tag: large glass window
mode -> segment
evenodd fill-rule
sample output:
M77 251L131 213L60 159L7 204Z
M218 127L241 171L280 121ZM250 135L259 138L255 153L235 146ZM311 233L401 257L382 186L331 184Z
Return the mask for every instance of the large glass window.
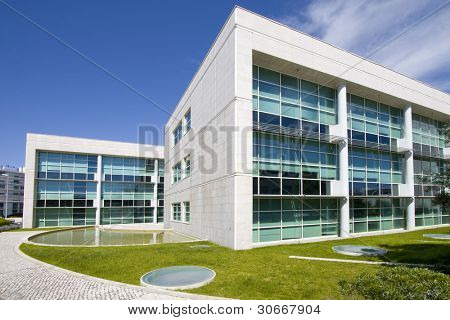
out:
M437 120L415 114L413 114L413 148L416 154L420 154L426 156L443 156L443 148L446 148L445 141L445 131L442 129L445 127L445 123Z
M428 196L429 197L435 196L441 192L441 188L435 181L435 176L444 172L446 166L450 166L449 162L440 159L427 157L414 156L414 172L415 194L416 197Z
M336 93L335 89L283 74L257 66L253 66L253 108L259 115L259 122L263 123L283 126L300 130L324 133L326 127L320 125L329 125L336 124Z
M399 139L403 137L403 125L404 123L402 111L398 109L373 100L367 99L354 95L348 94L347 98L348 120L349 138L353 140L359 140L377 144L390 145L393 139Z
M44 179L65 180L94 180L94 176L97 171L97 156L93 155L79 154L67 154L48 152L39 152L38 157L38 178Z
M349 147L349 173L350 195L357 196L378 196L382 195L389 196L396 195L398 189L397 184L404 183L404 178L402 170L403 166L404 156L400 154L357 147Z
M159 184L155 176L156 166L161 160L157 160L149 158L115 157L105 156L102 159L102 170L104 179L102 183L102 193L101 224L149 223L155 223L155 206L160 193L156 194L155 185L159 189Z
M255 197L253 203L253 243L307 238L327 236L336 236L338 233L338 199L330 198L326 199L272 198L263 198Z
M428 226L433 225L446 224L450 222L449 219L450 212L449 208L443 208L437 205L434 205L432 201L434 196L438 195L442 191L441 186L435 183L435 177L436 175L444 172L446 167L450 165L448 161L437 158L414 156L414 184L415 202L416 226Z
M255 189L254 194L319 195L325 195L329 194L329 181L338 179L337 169L338 167L337 147L336 145L320 141L309 140L297 137L289 137L266 133L253 132L253 164L254 176L259 178L259 190Z
M100 224L142 223L154 223L154 208L156 204L155 183L156 185L155 170L156 161L160 162L162 160L125 157L116 157L102 156L101 175L97 175L97 155L71 154L48 152L38 152L38 171L36 183L35 218L36 226L54 226L95 225L96 206L100 205ZM102 180L101 201L97 204L97 184L100 179ZM163 181L157 184L159 192L159 185L163 185Z
M94 201L97 195L97 183L94 178L97 172L97 155L74 154L51 152L38 152L37 159L37 167L36 192L34 207L35 217L35 224L37 227L58 226L74 226L95 225L95 212Z
M405 219L407 202L408 200L404 198L388 198L366 197L356 198L350 198L350 232L355 233L369 232L405 228Z
M415 222L417 227L426 226L445 224L450 224L450 212L449 208L442 208L441 206L433 204L433 198L427 197L416 197L415 202Z

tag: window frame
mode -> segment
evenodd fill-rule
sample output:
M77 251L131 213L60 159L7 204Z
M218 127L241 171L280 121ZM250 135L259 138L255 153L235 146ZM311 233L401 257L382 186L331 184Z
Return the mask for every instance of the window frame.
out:
M191 129L192 128L191 123L192 125L192 118L191 109L190 107L186 113L185 113L183 118L184 122L184 135L188 133Z
M183 125L182 121L179 121L172 133L173 137L173 146L174 146L182 139L183 133Z
M178 161L172 168L172 184L174 184L182 180L182 165L181 161Z
M183 222L187 224L190 224L191 218L190 201L183 201ZM187 207L190 210L186 210Z
M172 203L171 208L171 221L176 222L182 222L182 206L180 202L174 202L176 203ZM177 216L175 216L175 208L177 208ZM179 214L179 219L178 217ZM179 212L178 210L179 208Z
M183 159L184 167L184 178L190 177L191 173L191 163L190 154L189 154Z

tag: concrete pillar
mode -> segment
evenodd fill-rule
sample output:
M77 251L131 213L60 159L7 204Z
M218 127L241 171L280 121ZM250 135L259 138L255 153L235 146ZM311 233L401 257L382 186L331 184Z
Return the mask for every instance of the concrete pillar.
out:
M403 110L404 122L404 138L408 146L409 150L405 154L405 184L407 185L408 195L407 205L406 226L406 230L413 230L415 227L415 210L414 187L414 170L413 147L412 122L412 110L411 105L407 104Z
M94 237L95 237L94 241L96 246L99 246L100 244L100 230L99 228L95 228L95 232Z
M349 195L349 190L348 183L349 179L348 170L348 143L346 139L339 142L339 175L340 185L343 196L340 205L340 224L339 237L346 238L350 236L350 218ZM338 101L337 107L339 132L340 131L342 136L347 137L347 101L346 84L342 83L337 87Z
M101 203L102 183L102 156L98 154L97 167L97 188L96 193L97 191L96 198L96 203L97 201L96 210L96 221L94 225L99 226L101 222Z

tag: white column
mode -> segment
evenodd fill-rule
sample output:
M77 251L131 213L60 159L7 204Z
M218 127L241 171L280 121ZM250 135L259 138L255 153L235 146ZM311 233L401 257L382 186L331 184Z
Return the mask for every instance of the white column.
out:
M98 154L97 167L97 188L96 203L97 201L96 210L96 226L99 226L101 221L100 216L101 218L101 203L102 183L102 156Z
M405 154L405 183L407 186L408 194L407 205L406 228L408 230L413 230L415 227L415 211L414 188L414 171L413 148L412 123L412 110L411 105L407 104L403 110L404 122L404 139L406 140L409 150Z
M348 171L348 143L346 139L339 142L339 178L343 196L340 205L340 224L339 237L346 238L350 236L350 219L349 196L349 191L348 182L349 178ZM341 135L345 137L347 136L347 101L346 84L342 83L337 87L338 101L337 107L338 109L338 125L340 128Z

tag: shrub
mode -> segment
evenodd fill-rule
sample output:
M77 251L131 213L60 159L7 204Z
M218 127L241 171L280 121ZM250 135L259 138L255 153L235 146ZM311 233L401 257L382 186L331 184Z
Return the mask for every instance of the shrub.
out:
M341 291L345 296L353 298L362 298L376 300L445 300L450 298L450 277L442 273L422 268L413 268L401 266L395 267L382 268L378 273L363 273L352 281L339 281Z
M3 226L12 224L12 222L8 220L1 218L0 219L0 226Z

